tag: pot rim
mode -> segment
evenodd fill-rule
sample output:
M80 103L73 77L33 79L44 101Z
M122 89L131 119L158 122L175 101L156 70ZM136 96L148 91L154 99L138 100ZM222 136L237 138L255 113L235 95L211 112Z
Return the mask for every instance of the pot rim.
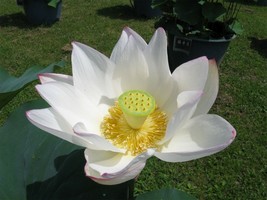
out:
M237 35L235 34L231 37L228 39L224 38L214 39L206 39L194 37L189 37L180 35L172 34L173 33L169 34L172 35L179 38L183 38L194 41L205 42L213 42L217 43L224 42L229 42L237 37ZM170 33L166 33L168 34Z

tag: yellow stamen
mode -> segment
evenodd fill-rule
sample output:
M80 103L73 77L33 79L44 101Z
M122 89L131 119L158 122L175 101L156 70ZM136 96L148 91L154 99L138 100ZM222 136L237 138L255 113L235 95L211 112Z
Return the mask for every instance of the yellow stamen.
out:
M133 155L137 155L145 151L149 148L158 148L158 142L164 137L166 129L167 123L167 117L165 113L161 111L156 107L154 102L154 107L152 112L146 116L140 128L134 128L130 125L129 125L128 121L125 116L127 116L121 107L119 102L115 102L115 106L111 107L109 110L109 115L105 116L101 125L101 130L104 137L112 143L119 148L126 149L128 154ZM149 110L149 107L144 109ZM123 94L121 97L123 98Z

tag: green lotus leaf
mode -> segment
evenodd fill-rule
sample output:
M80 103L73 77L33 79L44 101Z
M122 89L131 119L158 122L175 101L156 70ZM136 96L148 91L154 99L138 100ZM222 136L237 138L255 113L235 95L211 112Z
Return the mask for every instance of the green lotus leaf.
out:
M39 191L35 188L30 186L39 182L43 182L56 175L63 162L58 162L60 156L67 154L79 148L79 147L57 138L33 126L26 118L25 113L27 110L45 107L49 106L42 100L40 100L27 103L16 109L2 127L0 127L0 195L0 199L3 200L20 199L18 200L35 199L33 198L28 198L34 193Z
M26 70L20 77L16 77L12 76L5 70L1 68L0 69L0 109L2 108L10 101L22 90L29 84L34 81L38 78L38 74L43 73L53 72L56 66L58 67L62 67L64 66L64 62L62 60L61 62L55 63L50 65L45 68L44 68L40 66L34 66Z

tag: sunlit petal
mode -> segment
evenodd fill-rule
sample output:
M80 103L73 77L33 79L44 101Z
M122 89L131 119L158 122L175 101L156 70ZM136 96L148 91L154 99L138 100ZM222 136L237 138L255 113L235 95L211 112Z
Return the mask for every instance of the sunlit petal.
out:
M155 31L155 32L147 47L144 51L144 53L148 67L149 75L147 81L149 83L148 87L148 91L157 99L157 106L162 107L166 101L170 98L172 92L173 86L173 82L171 78L171 74L169 68L167 52L167 37L165 33L164 29L160 28ZM160 92L164 90L164 95ZM176 95L175 100L177 96L178 95Z
M234 139L236 135L236 132L232 125L222 118L216 115L200 115L188 121L184 127L177 131L177 132L171 140L163 146L160 152L156 152L155 156L165 161L170 162L181 162L195 159L211 155L220 151L226 148Z
M92 151L87 149L85 152L85 157L87 161L87 165L85 167L85 171L88 176L95 181L99 183L109 185L118 184L134 178L139 174L145 165L147 159L154 155L154 150L150 149L146 152L139 155L135 157L133 156L103 151Z
M112 52L110 58L114 63L117 63L119 59L120 59L126 45L128 41L128 36L126 32L124 31L122 31L122 33Z
M87 141L80 137L80 136L76 135L73 133L71 125L66 121L52 108L45 108L47 109L42 109L27 111L26 115L30 122L32 123L39 128L56 136L67 141L80 146L87 147Z
M125 150L119 149L113 145L109 142L99 135L92 133L89 132L83 123L79 122L81 123L77 123L73 128L74 133L82 138L84 138L90 144L86 147L93 150L103 150L107 151L120 152L125 153Z
M49 82L53 82L57 81L60 82L64 82L68 84L73 85L73 80L72 76L62 74L50 73L42 73L44 74L39 74L39 79L42 84Z
M146 48L147 44L143 38L136 32L132 29L128 27L125 27L124 30L127 34L130 39L130 36L132 36L135 42L139 49L143 51Z
M113 91L110 83L111 79L111 74L115 65L107 57L93 49L81 43L75 42L73 45L72 58L73 76L74 86L81 90L84 94L88 96L95 105L99 103L102 96L105 96L109 98L113 98Z
M130 28L129 27L125 27L123 31L111 54L110 58L114 63L118 63L122 57L124 51L130 37L133 39L135 44L141 51L145 49L147 45L143 38L140 35Z
M178 108L171 118L167 127L165 138L159 143L162 144L164 143L173 137L179 129L180 128L191 118L194 113L202 94L202 91L185 91L187 92L183 92L178 96L177 100Z
M86 125L89 130L99 135L100 130L99 129L100 123L105 113L101 113L101 110L96 109L94 106L79 90L75 89L75 87L65 83L54 82L51 82L40 85L37 85L36 88L40 94L59 114L73 127L77 122L82 122Z
M201 90L203 91L207 80L209 68L209 62L207 58L205 57L201 57L199 58L198 58L183 64L177 68L175 70L172 75L173 78L177 83L179 89L179 93L183 91L197 90Z
M147 88L148 80L147 82L148 76L148 67L143 53L138 47L133 37L131 35L128 40L128 42L122 54L122 58L120 60L117 64L115 70L114 69L113 79L118 80L117 84L119 84L122 90L117 92L120 94L124 91L135 89L137 89L146 90Z
M215 101L218 93L219 84L219 80L218 69L215 60L209 60L209 69L208 76L204 89L203 94L198 105L196 110L194 114L194 116L202 114L207 114L210 109Z

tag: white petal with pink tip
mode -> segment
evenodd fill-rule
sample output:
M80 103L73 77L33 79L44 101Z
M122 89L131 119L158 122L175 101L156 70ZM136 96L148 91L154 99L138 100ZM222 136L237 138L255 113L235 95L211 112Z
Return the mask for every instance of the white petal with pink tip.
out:
M98 151L85 150L85 157L87 161L87 165L85 167L86 175L92 177L93 175L93 180L102 184L112 185L121 183L134 178L139 174L145 165L147 159L151 157L156 152L152 149L149 149L148 151L137 156L136 157L132 156L126 156L122 154L117 154L109 152L103 151Z
M186 123L183 127L179 129L171 140L162 146L161 152L156 152L155 156L165 161L170 162L181 162L195 159L214 154L222 150L228 146L234 139L236 134L234 129L229 122L220 117L216 115L200 115L194 118L193 118Z

